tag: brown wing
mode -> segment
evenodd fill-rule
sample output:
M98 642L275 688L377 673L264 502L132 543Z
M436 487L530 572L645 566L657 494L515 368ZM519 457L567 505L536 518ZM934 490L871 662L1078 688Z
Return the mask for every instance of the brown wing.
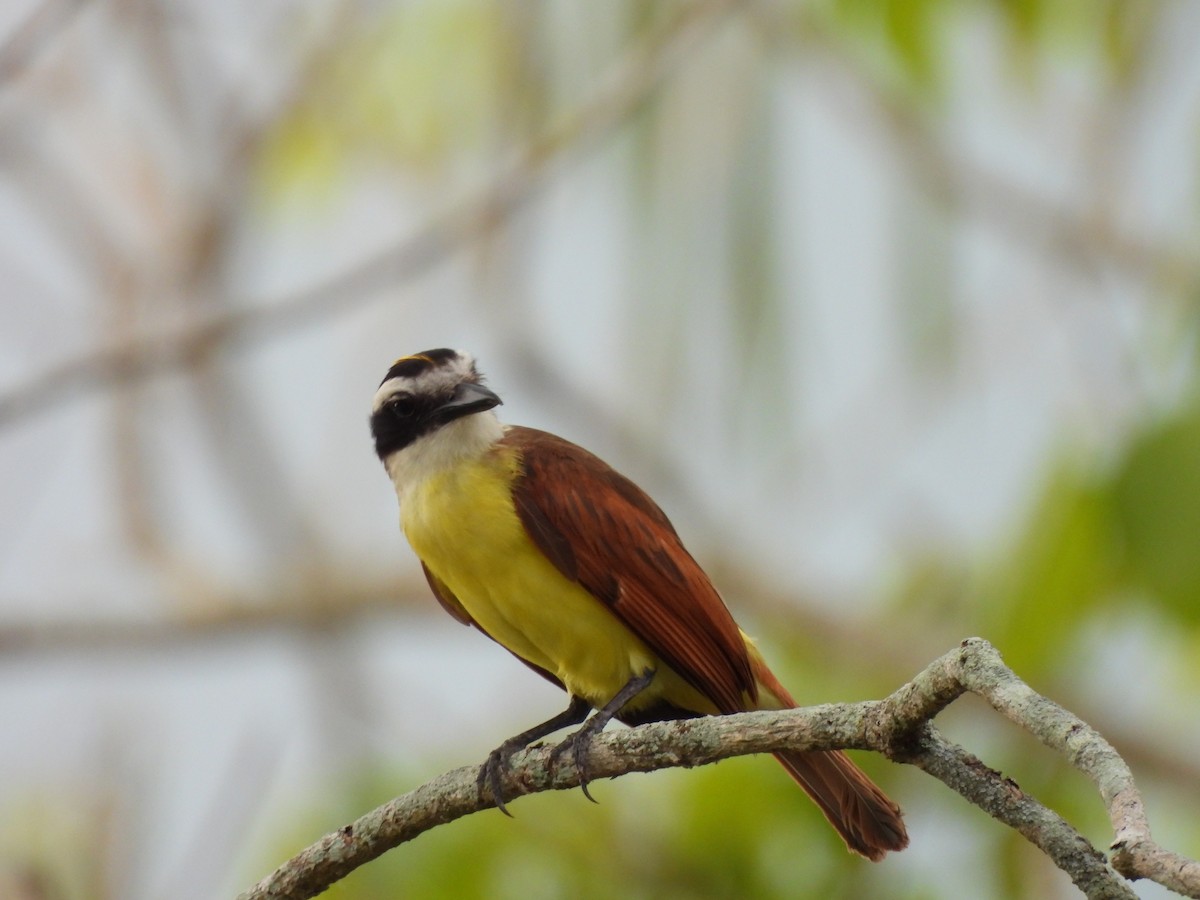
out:
M427 566L422 562L422 569L433 594L443 608L454 618L463 624L474 627L487 636L491 637L471 616L451 590L429 570ZM558 687L565 689L561 681L554 675L548 671L524 659L516 654L512 654L520 661Z
M426 579L435 597L443 608L454 618L462 624L479 627L450 589L427 568L423 561L421 565Z
M576 581L607 606L664 661L725 713L746 709L746 697L755 698L756 688L741 632L709 579L683 546L666 516L642 490L584 449L534 428L509 428L503 443L520 451L522 470L513 488L517 512L530 537L563 574Z

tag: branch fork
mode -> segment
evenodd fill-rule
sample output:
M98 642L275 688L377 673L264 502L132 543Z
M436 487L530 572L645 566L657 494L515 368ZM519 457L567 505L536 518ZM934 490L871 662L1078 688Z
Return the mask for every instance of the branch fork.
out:
M868 749L925 771L1035 844L1092 900L1137 900L1128 881L1148 878L1185 897L1200 898L1200 863L1164 849L1153 841L1142 800L1126 763L1100 734L1073 714L1034 691L1004 664L998 652L986 640L970 637L883 700L834 704L780 711L762 711L652 724L596 736L586 759L592 780L673 767L695 767L733 756L782 750ZM364 863L438 825L496 805L477 791L477 765L450 771L324 837L239 896L238 900L299 900L315 896ZM1063 755L1095 784L1106 806L1115 833L1110 860L1061 817L967 751L942 736L931 721L964 692L978 695L1002 715ZM552 747L536 746L514 754L502 781L506 796L579 787L579 773L570 758L554 758Z

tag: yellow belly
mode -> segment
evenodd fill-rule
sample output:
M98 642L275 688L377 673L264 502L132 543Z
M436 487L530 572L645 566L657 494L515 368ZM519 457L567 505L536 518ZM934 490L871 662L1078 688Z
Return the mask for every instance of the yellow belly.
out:
M633 677L652 667L659 676L629 707L636 708L660 697L697 712L714 711L710 703L672 671L599 600L560 573L533 544L516 514L509 487L519 464L514 451L507 450L433 474L403 496L400 520L407 539L426 566L452 591L478 625L512 653L556 675L569 691L599 708Z

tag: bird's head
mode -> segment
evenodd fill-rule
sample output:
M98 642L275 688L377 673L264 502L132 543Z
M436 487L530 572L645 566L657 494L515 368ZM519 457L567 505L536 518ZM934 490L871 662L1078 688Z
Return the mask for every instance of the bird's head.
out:
M499 425L492 414L477 428L454 428L455 434L444 434L452 424L492 409L503 402L496 394L485 386L472 357L465 352L442 348L403 357L392 364L375 394L370 419L377 454L384 462L419 444L429 444L436 434L447 452L460 443L472 444L487 435L489 444L498 434Z

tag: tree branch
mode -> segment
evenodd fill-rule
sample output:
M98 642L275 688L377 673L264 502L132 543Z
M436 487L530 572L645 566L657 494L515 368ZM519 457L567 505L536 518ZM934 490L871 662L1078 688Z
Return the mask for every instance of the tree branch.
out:
M35 8L10 32L0 45L0 89L8 86L24 74L36 58L72 20L75 14L83 8L85 0L48 0Z
M1034 691L1003 663L998 651L982 639L968 639L957 654L947 654L924 671L922 675L883 702L896 708L882 718L892 730L892 748L903 740L904 722L927 721L964 692L975 693L1008 719L1030 732L1048 747L1060 753L1097 786L1115 832L1113 867L1130 879L1147 878L1187 897L1200 897L1200 864L1160 848L1152 839L1141 796L1134 783L1131 771L1115 749L1086 722ZM1017 824L1003 819L1049 854L1050 850ZM920 759L905 760L901 754L893 752L889 756L926 768Z
M623 55L584 101L533 139L487 185L461 203L430 219L410 236L343 271L287 296L271 300L228 303L219 312L161 333L131 335L119 343L95 349L54 366L23 383L0 392L0 429L46 412L78 396L123 385L186 367L199 355L215 348L241 349L383 298L379 291L418 278L496 228L533 199L560 165L594 148L641 107L685 54L744 0L705 0L682 7Z
M673 767L695 767L733 756L790 749L807 750L849 749L872 750L922 769L992 816L1018 831L1051 858L1089 898L1136 898L1126 879L1149 878L1187 897L1200 898L1200 864L1161 849L1151 838L1142 802L1128 768L1114 749L1086 723L1032 690L1004 665L997 651L983 639L971 638L927 667L910 682L883 700L657 723L600 736L592 743L588 762L593 779ZM1065 757L1098 786L1116 833L1113 864L1062 818L962 748L945 739L930 722L938 713L964 693L973 693ZM359 866L426 831L495 804L490 797L479 797L474 765L450 771L324 837L239 896L238 900L296 900L315 896ZM508 796L578 787L580 778L569 758L552 762L550 747L536 746L514 756L503 786Z

